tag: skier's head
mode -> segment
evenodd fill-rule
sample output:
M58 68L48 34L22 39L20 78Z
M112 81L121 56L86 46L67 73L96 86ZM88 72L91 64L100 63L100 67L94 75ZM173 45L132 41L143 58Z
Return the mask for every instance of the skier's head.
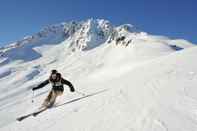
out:
M51 69L51 74L55 74L59 72L55 69L53 69L52 71Z
M61 75L62 74L58 73L56 75L56 80L59 81L61 80Z
M51 71L51 76L50 76L52 80L56 80L58 71L54 69L52 70Z

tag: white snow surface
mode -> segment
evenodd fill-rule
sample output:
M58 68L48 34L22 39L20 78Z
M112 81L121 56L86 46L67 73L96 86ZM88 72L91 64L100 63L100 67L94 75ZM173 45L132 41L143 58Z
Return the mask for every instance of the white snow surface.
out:
M98 19L90 19L85 21L63 23L47 27L40 32L34 35L25 37L24 39L11 44L9 46L0 48L0 131L65 131L164 131L197 131L197 81L197 47L193 44L185 40L172 40L163 36L155 36L135 29L133 25L127 24L116 27L112 25L109 21ZM64 94L58 98L55 105L59 105L58 107L49 109L42 113L36 117L30 117L20 122L16 121L17 117L33 112L38 109L51 88L51 84L34 92L34 102L32 103L33 94L31 89L49 77L51 69L56 69L61 72L64 78L72 82L77 91L78 91L90 96L80 99L82 95L76 92L72 93L66 85Z

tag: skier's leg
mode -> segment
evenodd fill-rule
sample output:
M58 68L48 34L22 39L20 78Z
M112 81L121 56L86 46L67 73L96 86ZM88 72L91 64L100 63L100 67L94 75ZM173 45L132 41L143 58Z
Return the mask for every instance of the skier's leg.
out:
M49 107L53 106L56 100L57 94L55 93L57 92L53 90L52 92L52 96L49 102L48 107Z
M52 96L50 100L50 104L49 107L53 106L55 102L57 97L63 94L63 92L62 91L58 91L54 90L56 91L53 90Z
M63 91L57 91L56 94L57 92L57 96L61 96L63 93Z
M53 91L51 90L48 95L44 101L42 105L42 107L47 107L53 94Z

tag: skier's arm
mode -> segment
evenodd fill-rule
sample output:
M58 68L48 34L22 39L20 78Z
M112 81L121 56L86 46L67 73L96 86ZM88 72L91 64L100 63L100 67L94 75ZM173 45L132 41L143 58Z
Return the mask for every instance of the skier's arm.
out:
M46 80L38 85L39 86L35 87L32 89L33 91L41 88L47 85L48 83L49 85L49 80L48 79Z
M62 83L68 85L70 87L70 91L73 92L75 91L74 87L70 81L69 83L69 81L62 78Z

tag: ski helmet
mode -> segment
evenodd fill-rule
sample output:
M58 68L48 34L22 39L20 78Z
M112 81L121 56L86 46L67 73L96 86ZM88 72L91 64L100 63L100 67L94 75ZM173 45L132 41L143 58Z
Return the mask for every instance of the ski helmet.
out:
M59 72L58 71L54 69L52 71L51 69L51 74L55 74Z

